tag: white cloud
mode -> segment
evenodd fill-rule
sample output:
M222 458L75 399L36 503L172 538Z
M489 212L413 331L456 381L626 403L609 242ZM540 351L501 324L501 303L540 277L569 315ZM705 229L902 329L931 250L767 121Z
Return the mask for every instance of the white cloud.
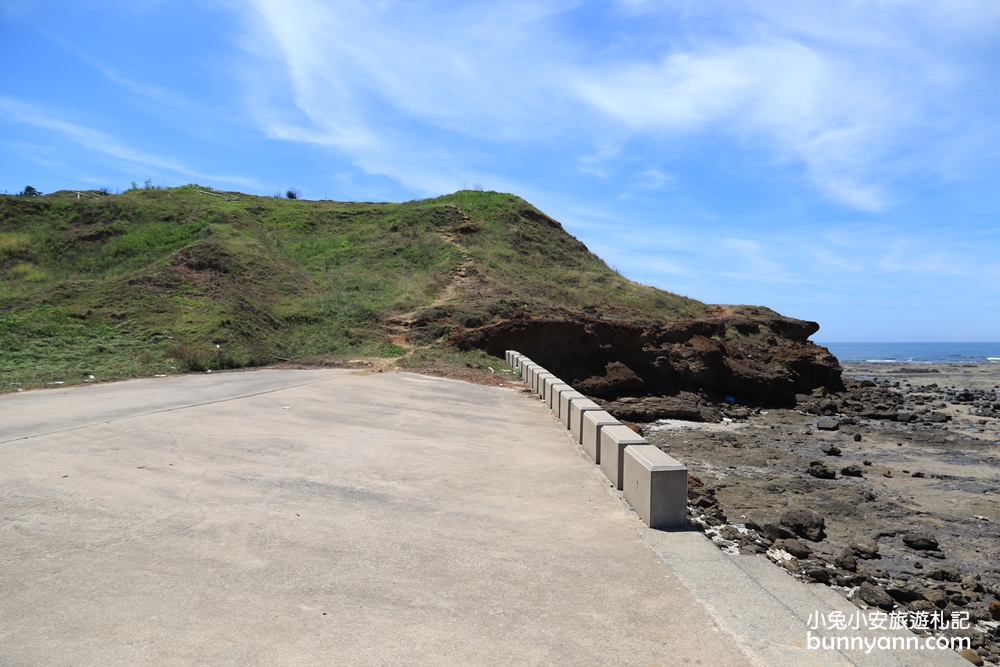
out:
M908 112L891 113L892 107L884 93L868 82L845 76L827 57L800 44L787 41L773 42L719 49L710 52L672 54L655 64L641 63L623 67L610 67L583 80L578 90L583 99L629 125L636 132L684 133L720 130L746 142L766 141L779 159L800 161L805 165L808 177L831 197L858 208L876 210L883 205L878 186L858 178L855 172L867 170Z
M229 183L244 186L257 187L250 179L233 176L208 175L192 169L175 159L138 150L123 144L109 135L87 127L52 117L42 108L9 98L0 96L0 115L12 121L56 132L91 151L108 156L127 163L158 169L189 177L216 182Z
M879 211L892 202L891 183L901 170L932 171L963 162L961 157L943 158L955 150L983 150L988 143L955 141L973 131L962 122L971 112L946 103L972 76L955 45L962 36L990 36L1000 27L1000 11L980 0L967 3L858 0L848 5L808 0L706 3L622 0L627 27L640 30L642 20L662 29L665 39L617 41L615 28L585 38L566 27L574 12L586 11L578 2L509 2L428 3L298 0L246 0L251 18L244 44L254 55L251 98L256 117L270 137L333 147L346 152L359 167L426 190L431 184L448 181L483 157L470 150L469 145L513 146L560 150L572 145L579 169L604 179L637 164L616 159L626 144L642 143L643 161L659 161L678 137L723 136L733 150L754 150L772 164L799 168L805 180L833 200L857 209ZM926 139L924 155L905 154L915 135ZM978 135L995 136L1000 130L995 121L989 129L975 128Z
M296 106L321 130L328 130L333 143L344 141L387 119L384 105L415 120L489 138L524 137L525 126L536 126L554 112L543 90L556 82L547 74L555 63L541 31L546 16L559 8L530 2L440 4L436 7L399 2L374 3L347 0L333 4L307 0L248 0L255 19L251 25L256 42L269 48L259 55L280 59Z
M758 278L778 278L786 267L781 263L773 260L767 256L763 245L757 241L732 237L728 237L722 240L720 247L725 264L724 269L718 272L723 275L748 275Z

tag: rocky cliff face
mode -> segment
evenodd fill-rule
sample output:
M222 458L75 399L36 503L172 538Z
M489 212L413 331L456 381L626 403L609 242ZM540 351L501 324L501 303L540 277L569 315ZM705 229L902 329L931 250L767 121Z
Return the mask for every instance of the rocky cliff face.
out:
M606 399L645 395L667 396L689 393L714 401L731 395L744 403L794 403L796 393L808 393L819 386L835 392L843 389L840 364L828 350L807 340L819 327L816 323L769 315L755 316L732 315L665 323L645 324L594 318L574 313L550 313L540 317L511 319L479 328L457 328L451 332L450 341L461 349L477 348L501 356L506 349L516 349L532 358L585 394Z

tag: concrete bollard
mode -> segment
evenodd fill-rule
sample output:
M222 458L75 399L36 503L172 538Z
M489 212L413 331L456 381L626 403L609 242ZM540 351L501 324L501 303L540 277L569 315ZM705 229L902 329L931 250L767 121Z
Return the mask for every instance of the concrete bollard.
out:
M506 363L512 368L516 368L519 360L523 355L513 350L507 350L505 356Z
M535 371L542 368L539 364L530 361L524 365L524 369L523 380L529 387L533 387L533 376Z
M545 376L550 376L555 377L554 373L550 373L545 369L540 366L534 370L531 375L531 391L538 395L539 390L538 388Z
M649 528L684 528L686 524L687 490L687 467L652 445L630 445L624 450L623 469L623 496Z
M528 357L522 356L518 363L518 368L522 381L527 381L527 364L533 363Z
M600 464L603 472L619 491L623 489L624 450L631 445L644 445L648 443L645 439L624 425L609 425L602 428L600 434Z
M534 393L540 398L544 400L545 398L545 381L551 379L557 379L555 374L543 369L535 374L533 386Z
M559 415L559 396L565 391L575 391L571 386L564 382L555 382L549 389L549 408L557 418Z
M548 384L546 396L547 404L552 411L557 414L559 410L559 396L562 392L572 390L572 387L566 383L558 379Z
M542 378L539 384L541 398L548 406L550 389L554 384L563 382L552 373L547 377Z
M589 411L600 410L600 406L590 399L584 398L579 399L574 399L570 401L567 427L578 442L582 444L582 430L583 424L582 419L584 413Z
M595 464L600 464L600 435L603 428L614 425L621 425L619 421L605 411L601 410L583 412L582 421L582 439L580 443Z
M564 425L568 422L569 407L570 401L581 398L585 398L583 394L575 390L571 389L560 393L559 402L559 409L557 416Z

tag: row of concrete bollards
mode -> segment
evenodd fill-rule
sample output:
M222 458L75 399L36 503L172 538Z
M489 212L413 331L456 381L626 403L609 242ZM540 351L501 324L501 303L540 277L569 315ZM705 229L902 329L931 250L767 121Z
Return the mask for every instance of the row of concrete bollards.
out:
M525 356L509 349L506 353L506 361L547 405L609 479L623 494L624 498L650 528L677 529L686 527L687 485L687 470L685 466L622 424L598 405Z

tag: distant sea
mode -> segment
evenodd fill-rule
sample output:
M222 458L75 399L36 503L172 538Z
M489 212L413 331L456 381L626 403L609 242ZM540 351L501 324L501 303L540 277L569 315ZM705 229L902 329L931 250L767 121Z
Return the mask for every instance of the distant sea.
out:
M919 364L928 363L951 364L1000 364L1000 343L836 343L818 342L819 345L826 347L842 362L892 363L897 364L906 363Z

